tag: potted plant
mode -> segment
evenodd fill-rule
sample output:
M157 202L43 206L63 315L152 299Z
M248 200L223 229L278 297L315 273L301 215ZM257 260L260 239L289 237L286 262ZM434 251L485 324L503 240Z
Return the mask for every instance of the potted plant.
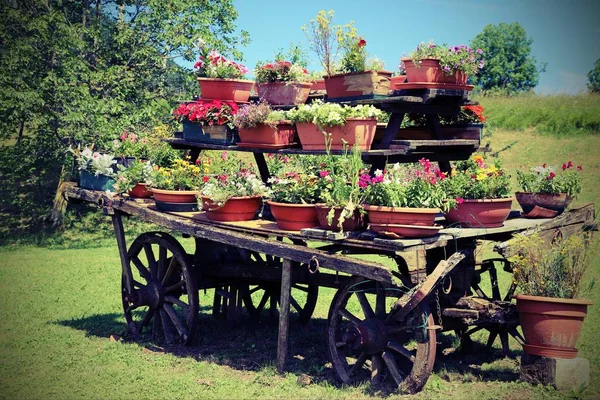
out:
M393 72L383 71L383 62L376 58L367 61L366 40L359 36L352 22L344 26L332 25L334 13L332 9L327 13L322 9L317 15L316 19L311 20L309 24L302 27L307 34L313 50L317 55L326 73L324 77L328 100L340 101L380 97L387 96L390 89L390 79ZM338 53L342 55L339 65L337 61Z
M451 172L449 176L440 183L446 194L446 199L450 210L444 214L446 219L449 223L469 228L483 228L501 227L510 214L512 199L510 192L510 177L502 168L500 160L496 159L493 163L486 163L481 155L473 155L467 161L458 162Z
M240 140L234 128L233 119L238 111L238 105L232 101L210 100L212 101L199 101L182 103L173 113L175 119L183 124L183 139L190 141L228 145L233 144Z
M147 182L149 179L153 169L153 166L151 162L136 159L127 166L122 165L118 165L118 170L114 187L115 192L120 193L128 193L129 197L140 198L148 198L152 196L152 192L148 188Z
M442 226L435 225L435 219L442 209L448 210L448 202L444 202L445 193L440 183L446 176L428 160L423 158L419 162L419 167L407 168L395 163L385 171L377 170L373 177L366 174L361 175L359 185L366 189L365 205L363 207L367 212L371 229L377 232L389 232L402 237L424 237L431 236L437 233Z
M254 83L253 81L242 79L249 70L243 65L227 59L214 49L209 51L202 39L198 46L200 54L198 60L194 65L197 77L201 90L201 95L203 99L223 100L239 102L247 102Z
M590 301L578 298L581 293L584 273L594 262L593 246L589 242L589 233L577 233L550 244L536 233L518 235L511 248L517 254L510 258L514 279L521 293L516 296L518 313L525 340L524 350L527 354L557 358L575 358L577 354L576 345ZM594 280L590 280L588 289L593 288Z
M317 185L320 196L320 203L316 203L317 218L321 227L328 230L351 231L362 230L365 225L364 211L362 207L366 193L360 184L360 177L365 172L365 166L362 161L360 148L355 145L349 153L349 147L345 144L342 156L333 156L330 152L331 139L328 138L326 147L327 155L318 174L319 178Z
M307 70L298 64L292 64L291 62L282 60L275 60L277 61L266 63L259 62L254 70L255 78L257 83L256 87L259 98L271 104L282 105L295 105L305 103L313 84L310 80Z
M286 112L282 111L274 111L265 101L257 104L250 104L242 106L234 117L233 123L238 130L240 138L239 147L266 147L275 148L288 147L294 143L296 134L295 128L287 118Z
M318 179L317 175L302 172L298 173L294 171L282 171L277 176L271 177L268 181L270 185L270 200L267 202L279 228L286 230L298 230L315 227L319 225L315 205L319 198L319 187L317 183Z
M390 83L391 89L399 89L401 84L405 83L406 81L406 68L404 63L401 59L398 65L397 70L394 74L390 79Z
M201 175L202 173L200 167L191 163L186 160L178 159L171 168L161 168L154 165L147 182L150 187L158 209L165 211L194 211L196 208L196 197L199 192L197 189L200 184Z
M208 178L201 190L201 197L198 198L199 207L206 211L206 215L209 220L218 221L244 221L253 219L256 213L262 204L262 197L268 195L268 189L262 181L250 170L246 168L241 168L230 173L225 172Z
M524 216L533 218L538 217L553 217L562 213L572 200L581 190L581 175L579 171L583 170L581 165L575 168L571 160L569 161L560 168L553 167L546 164L533 168L526 172L521 171L517 171L517 180L523 191L515 193L516 198L523 210Z
M135 159L148 160L152 151L153 144L147 135L139 135L130 131L124 130L120 136L112 142L111 152L117 155L117 164L128 167Z
M104 154L93 151L93 146L87 147L82 150L79 145L76 150L69 146L69 150L75 156L80 174L80 178L79 185L81 188L104 191L113 191L115 171L114 173L114 166L116 163L115 157L110 154Z
M446 44L440 46L431 42L427 43L421 43L417 47L407 58L403 58L406 68L407 79L409 83L441 83L467 85L468 77L475 75L484 65L483 52L480 48L475 50L465 45L448 47Z
M289 111L288 115L291 121L295 123L302 148L308 150L325 150L325 133L330 136L330 150L342 150L345 144L351 147L355 146L362 150L369 150L373 141L377 124L377 118L383 117L383 113L375 107L360 105L352 107L344 106L334 103L324 103L320 101L315 101L310 104L301 105Z

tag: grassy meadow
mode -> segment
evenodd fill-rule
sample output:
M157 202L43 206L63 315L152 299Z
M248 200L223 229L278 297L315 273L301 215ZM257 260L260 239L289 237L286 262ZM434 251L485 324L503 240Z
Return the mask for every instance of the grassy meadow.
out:
M359 398L385 397L385 393L373 392L368 385L348 387L337 384L327 357L325 338L326 318L333 291L321 288L317 307L312 320L304 327L292 322L288 372L281 377L274 368L277 337L277 321L266 318L261 322L248 319L238 329L228 329L225 322L211 318L212 291L201 292L200 303L202 315L198 334L192 347L186 348L178 346L160 347L154 344L109 340L110 335L124 336L126 332L120 298L120 265L116 244L103 241L94 244L87 240L82 248L59 242L50 248L27 245L0 246L0 399L138 398L142 399L171 398L227 399L232 398ZM456 337L451 333L439 334L436 366L424 390L410 399L535 399L600 398L600 343L597 338L600 321L600 289L587 296L595 303L590 308L579 344L580 356L589 359L591 366L591 383L587 389L577 392L559 392L550 387L534 386L518 381L521 347L511 340L511 355L503 359L498 340L490 353L484 351L486 336L482 333L476 336L476 351L471 355L458 354ZM583 165L584 189L574 205L600 201L600 184L596 181L600 173L600 135L586 133L558 135L541 133L527 123L509 130L500 127L492 103L504 101L516 110L526 107L524 101L514 105L511 100L483 99L482 103L488 111L490 128L486 130L484 139L501 158L508 169L545 163L558 166L567 161ZM600 280L600 254L586 278ZM297 382L303 373L310 377L310 384ZM503 273L502 285L510 281L510 275ZM181 239L189 247L192 239Z

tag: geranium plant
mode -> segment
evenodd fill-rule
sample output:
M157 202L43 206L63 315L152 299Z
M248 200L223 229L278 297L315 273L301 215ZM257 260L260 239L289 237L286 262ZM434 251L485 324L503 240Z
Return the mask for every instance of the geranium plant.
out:
M231 173L222 173L215 176L209 176L201 190L202 196L208 197L213 204L219 207L223 206L227 200L234 197L255 196L268 196L269 190L262 181L251 169L246 168L242 168ZM200 197L198 203L202 206Z
M256 81L260 83L267 82L306 82L311 80L307 70L299 64L294 64L288 61L280 60L266 63L258 62L254 71Z
M446 194L446 198L450 207L468 199L491 199L506 198L510 196L510 176L503 170L500 159L495 159L493 162L487 163L482 156L477 154L472 156L467 161L458 161L448 177L440 182L440 183Z
M384 114L381 110L369 105L347 106L336 103L324 103L321 101L315 101L310 104L303 104L294 109L290 110L288 114L290 120L295 123L313 123L322 128L330 126L340 126L345 124L347 118L375 118L380 119L384 118Z
M95 175L95 176L102 175L110 176L111 177L115 175L114 166L116 162L114 155L101 153L93 151L93 146L83 148L83 151L79 145L76 149L69 147L69 151L75 156L79 171L84 170Z
M275 125L283 121L287 120L287 113L284 111L274 111L268 103L264 102L259 102L261 103L243 105L234 116L233 125L239 129L247 129L255 127L261 124Z
M230 129L233 128L233 119L238 111L238 107L236 103L232 101L213 100L208 102L204 101L186 103L182 103L173 113L175 119L180 122L187 121L198 124L211 126L216 125L227 125Z
M446 197L441 182L447 177L428 160L423 158L419 162L419 166L406 168L394 163L386 171L377 170L372 178L368 173L360 176L359 185L366 189L365 203L376 206L426 208L436 208L447 210L449 206L448 202L444 201Z
M581 192L581 175L582 165L575 167L572 161L568 161L558 168L544 164L533 168L526 172L517 170L517 180L523 191L527 192L545 194L552 194L565 193L570 196L575 196Z
M475 75L484 65L483 52L480 48L475 50L465 45L457 46L437 45L432 42L419 44L415 50L409 54L408 58L418 67L423 59L438 59L441 67L445 74L451 75L456 71L462 71L467 75Z
M191 163L187 160L177 159L172 168L161 168L157 166L153 166L152 170L147 179L147 183L153 188L165 190L175 190L180 191L193 190L197 189L200 184L201 178L201 171L200 167Z
M153 171L153 164L150 162L137 159L127 167L120 165L118 166L118 170L116 178L116 182L113 187L116 193L128 193L137 183L146 183L149 179Z
M243 65L227 59L215 50L209 50L201 40L198 47L200 52L198 61L193 65L196 70L196 75L200 77L231 79L241 79L249 70Z

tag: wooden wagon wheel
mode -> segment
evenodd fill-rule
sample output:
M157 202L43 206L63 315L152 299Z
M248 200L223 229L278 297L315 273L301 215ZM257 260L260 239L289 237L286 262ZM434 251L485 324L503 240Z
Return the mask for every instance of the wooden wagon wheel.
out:
M471 289L480 297L492 301L504 301L511 302L514 293L516 289L516 285L513 280L503 295L498 280L498 275L496 267L496 263L502 263L505 271L513 273L510 264L505 258L494 258L483 261L480 268L475 270L475 274L471 283ZM459 333L463 346L468 348L472 345L471 335L483 329L487 330L489 334L486 346L490 350L498 337L500 338L503 355L508 356L510 351L509 344L509 335L514 337L519 343L524 344L524 339L518 331L516 326L500 324L490 324L483 326L478 326ZM489 280L491 290L486 293L480 286L484 279Z
M431 373L435 359L436 347L436 335L433 316L429 312L428 306L424 301L401 321L387 321L391 304L404 293L397 288L385 286L381 283L354 277L336 293L330 307L328 321L328 348L333 367L342 383L351 384L369 379L373 385L381 385L388 377L396 388L404 392L415 393L422 389Z
M122 297L125 316L130 332L137 338L151 332L152 339L172 343L178 341L189 345L195 332L199 308L197 284L191 269L191 264L188 256L176 239L167 234L159 232L149 232L141 235L134 241L128 252L133 280L133 293L128 295L124 277L122 281Z

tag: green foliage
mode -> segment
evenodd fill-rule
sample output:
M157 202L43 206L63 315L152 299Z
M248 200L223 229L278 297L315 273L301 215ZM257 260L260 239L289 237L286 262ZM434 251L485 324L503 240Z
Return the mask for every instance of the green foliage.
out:
M287 112L283 111L274 111L267 102L261 102L257 104L249 104L242 106L234 117L233 124L239 129L246 129L255 127L261 124L275 125L278 123L287 119Z
M486 127L513 130L520 130L532 129L537 132L564 136L594 134L600 132L600 100L597 94L564 95L546 95L522 94L521 95L508 97L504 96L491 97L487 96L476 98L486 110Z
M257 196L268 196L269 190L258 176L248 169L242 167L234 169L229 173L221 173L216 176L209 176L201 190L201 194L209 198L212 204L220 207L226 203L229 199L234 197ZM199 205L202 206L202 199L198 198Z
M327 12L320 10L315 18L310 20L309 24L303 26L302 29L305 33L309 41L311 50L315 52L325 72L329 76L335 73L339 49L337 33L341 28L339 25L333 25L334 9Z
M531 91L538 83L539 74L545 71L545 64L538 64L535 57L531 56L531 46L534 40L527 37L526 30L517 22L508 24L503 22L497 25L487 25L472 41L472 47L482 49L485 57L485 64L477 76L473 77L473 82L484 91L498 89L505 90L510 93Z
M147 161L142 161L136 158L127 168L120 164L118 167L118 171L115 184L113 186L116 193L126 193L132 189L137 183L146 183L150 177L153 170L153 166L151 162Z
M520 170L517 171L517 180L523 191L533 193L552 194L565 193L571 196L575 196L581 192L581 166L575 167L570 160L566 163L564 163L560 169L544 164L540 166L533 168L529 171L525 172Z
M478 48L475 50L464 45L458 46L452 46L448 47L447 44L439 45L430 42L419 44L415 50L409 54L408 58L418 67L423 59L438 59L441 67L445 74L450 75L457 71L461 71L470 76L475 76L484 65L483 54L482 49ZM399 71L404 69L402 62L399 66Z
M190 163L190 161L178 159L175 162L172 168L164 168L154 167L147 178L147 183L153 188L167 190L194 190L200 186L201 170L199 166Z
M512 246L517 255L510 258L515 281L523 294L529 295L569 299L579 297L584 273L591 267L594 257L594 246L589 243L591 237L589 233L574 234L565 239L550 244L541 238L538 233L528 235L519 235ZM587 290L591 289L595 283L593 279L589 284Z
M288 114L289 119L294 123L313 123L321 127L340 126L345 124L347 118L384 118L383 112L376 108L369 105L347 106L336 103L325 103L318 100L308 104L303 104L294 109L290 110Z
M314 173L304 172L296 172L299 168L293 168L293 171L281 171L278 176L274 176L269 179L270 189L270 199L276 202L292 204L316 204L320 197L320 192L318 183L318 177Z
M597 59L594 64L594 68L588 72L587 76L588 80L587 86L590 91L596 93L600 92L600 59Z

